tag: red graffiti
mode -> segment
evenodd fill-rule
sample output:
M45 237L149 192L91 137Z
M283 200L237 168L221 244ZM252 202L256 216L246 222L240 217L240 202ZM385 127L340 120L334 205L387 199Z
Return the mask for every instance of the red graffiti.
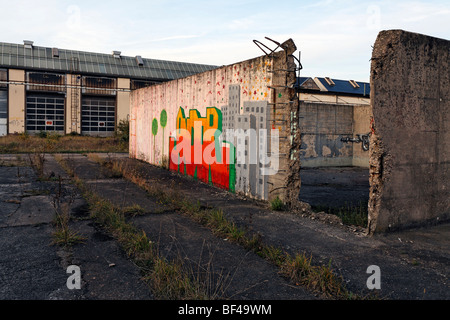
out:
M203 160L203 164L194 164L192 159L184 159L179 165L174 161L169 161L169 166L170 170L179 172L196 178L207 183L210 182L217 186L225 189L229 189L230 166L223 161L220 163L206 164ZM174 139L170 137L169 146L169 154L171 154L175 146ZM229 155L229 148L223 147L222 150L222 157ZM212 142L204 142L202 146L202 154L205 150ZM183 159L183 155L181 151L179 156ZM191 155L193 155L194 149L192 146ZM213 156L215 156L215 152L213 152Z

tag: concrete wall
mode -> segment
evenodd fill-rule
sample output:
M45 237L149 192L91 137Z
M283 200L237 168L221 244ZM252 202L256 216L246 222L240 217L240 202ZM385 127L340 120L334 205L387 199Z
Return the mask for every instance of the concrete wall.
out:
M370 150L370 180L371 186L369 206L369 231L372 233L403 228L446 220L450 218L450 131L450 72L449 65L450 41L398 30L382 31L378 36L373 51L371 71L371 97L374 119Z
M130 134L130 156L158 165L168 160L170 169L234 192L240 192L256 198L267 199L278 195L282 198L289 198L286 192L289 188L299 188L296 178L292 178L288 169L290 163L300 161L292 154L299 137L295 135L297 128L298 105L289 102L295 99L294 83L296 79L295 72L285 72L289 68L295 67L290 56L296 49L294 43L290 40L282 44L283 50L269 56L263 56L177 80L133 91L131 95ZM205 134L210 129L224 132L228 129L254 129L257 135L256 145L249 142L247 137L240 141L227 139L221 144L215 144L219 140ZM279 158L279 169L272 175L264 175L261 170L274 165L273 161L269 164L262 164L259 158L268 152ZM204 158L199 162L194 159L195 152L200 150L203 156L207 151L215 156L215 164L207 163ZM271 148L271 129L279 129L279 148ZM233 157L233 152L238 159L241 155L245 161L227 165L226 161ZM181 128L192 134L190 144L183 137ZM267 129L268 139L264 140L259 129ZM179 152L186 146L192 148L191 154ZM255 155L258 163L251 163L248 158ZM239 145L246 146L241 150Z
M300 101L300 128L302 145L300 151L301 163L302 167L345 166L350 166L369 167L369 153L363 150L361 143L352 143L340 141L343 138L355 138L357 134L367 134L370 129L370 105L360 105L325 103L310 102Z
M370 105L357 105L353 107L353 136L357 135L355 134L365 135L371 132L370 130L371 126L372 112ZM369 152L364 150L361 143L354 143L352 146L352 166L359 167L365 167L369 168Z

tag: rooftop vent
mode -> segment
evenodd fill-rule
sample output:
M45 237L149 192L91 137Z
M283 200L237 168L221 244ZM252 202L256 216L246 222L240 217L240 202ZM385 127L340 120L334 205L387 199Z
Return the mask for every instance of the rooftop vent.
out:
M351 80L349 80L350 83L353 87L354 88L356 89L360 87L356 82L357 81Z
M136 56L136 61L138 65L139 66L143 66L144 64L143 60L141 56Z
M334 81L330 78L329 77L325 77L325 81L326 81L328 85L333 86L335 85Z
M29 40L23 40L24 46L25 48L32 49L34 42Z
M119 51L113 51L112 53L114 57L115 58L116 58L120 59L121 55L121 52Z

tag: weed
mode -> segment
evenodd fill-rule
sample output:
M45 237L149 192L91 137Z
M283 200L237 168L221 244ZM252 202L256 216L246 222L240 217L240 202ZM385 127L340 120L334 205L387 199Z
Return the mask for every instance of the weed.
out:
M261 246L257 252L260 256L268 260L277 266L280 267L282 266L286 259L285 255L280 248L273 246L263 245L265 246Z
M69 210L67 206L62 206L63 210L56 210L56 217L54 221L55 226L55 230L52 234L52 244L60 246L71 246L78 243L83 243L86 239L77 232L69 228L70 217Z
M293 257L289 256L288 255L284 261L281 265L281 273L291 280L297 284L306 282L306 280L309 276L311 271L311 261L312 257L308 257L304 254L297 254Z
M120 120L116 130L115 132L115 136L120 140L118 141L127 142L129 141L129 121L127 120Z
M283 211L285 208L285 206L282 200L277 196L277 197L273 199L270 203L271 209L275 211Z
M122 209L123 212L125 216L129 215L130 216L134 216L142 215L146 212L145 211L140 205L136 204L135 205L129 206Z

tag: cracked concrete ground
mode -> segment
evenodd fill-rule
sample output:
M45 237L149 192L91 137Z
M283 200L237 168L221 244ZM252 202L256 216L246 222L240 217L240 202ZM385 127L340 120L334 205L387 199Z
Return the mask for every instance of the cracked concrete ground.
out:
M46 155L44 176L54 177L48 181L41 181L27 164L16 165L14 156L4 157L0 171L0 253L0 278L1 282L0 299L77 299L134 300L153 299L151 291L141 280L138 268L127 258L113 238L100 229L89 218L88 208L68 177L51 155ZM135 167L159 188L169 188L188 198L200 201L203 205L222 208L227 217L246 229L259 233L265 243L281 247L289 253L305 252L312 255L315 263L331 264L336 273L342 275L349 290L363 295L370 293L366 286L368 265L378 265L381 269L381 288L376 295L388 299L450 299L448 281L450 254L450 226L446 224L432 227L369 237L338 224L330 224L286 212L273 212L260 202L245 199L186 177L119 155L118 159ZM213 270L225 279L227 296L238 300L251 299L309 300L318 298L303 288L292 285L279 275L276 268L261 258L224 239L217 238L210 231L187 218L169 210L131 182L114 176L83 155L64 155L79 178L83 179L92 190L121 206L138 204L145 209L145 214L133 218L133 223L159 242L161 253L168 257L182 258L196 266ZM76 245L68 252L51 245L54 194L61 191L59 180L64 190L64 196L72 201L72 215L79 217L72 226L87 239L85 243ZM66 268L70 264L80 265L82 273L82 290L68 291L66 284L67 277Z
M62 188L57 180L41 181L31 167L25 155L20 156L26 161L18 163L16 157L2 155L3 164L0 169L0 300L75 300L98 299L106 300L153 299L147 286L141 281L139 272L133 263L129 261L113 238L101 237L101 231L98 231L89 219L76 221L73 227L87 239L84 244L77 245L70 249L63 249L52 244L53 222L55 215L55 194L61 192L72 201L72 216L86 215L87 205L70 183L68 177L56 163L52 156L46 155L46 169L62 176ZM81 290L69 290L66 283L70 274L66 273L68 265L79 265L82 271L82 283ZM113 266L110 261L114 261Z

